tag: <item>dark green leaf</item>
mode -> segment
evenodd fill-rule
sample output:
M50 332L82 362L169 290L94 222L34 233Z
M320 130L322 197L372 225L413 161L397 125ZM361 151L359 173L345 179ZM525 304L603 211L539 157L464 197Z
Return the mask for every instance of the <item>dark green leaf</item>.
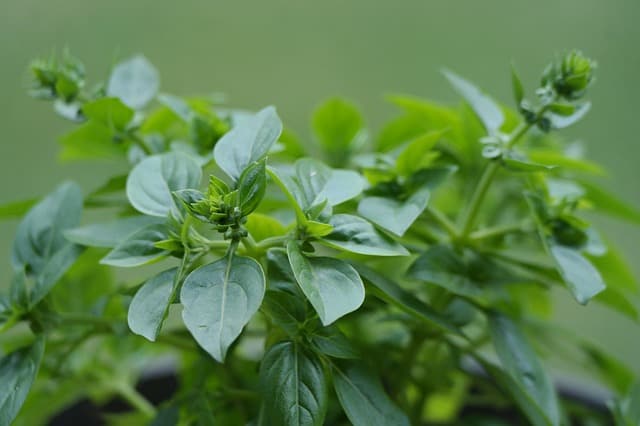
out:
M105 247L112 248L116 246L129 236L135 232L150 225L163 223L166 219L149 216L131 216L117 219L106 223L92 224L67 230L63 233L66 239L77 244L92 247Z
M504 121L504 116L499 106L489 97L468 81L448 70L444 70L443 73L458 94L464 98L480 120L489 134L495 133L502 125Z
M26 311L29 306L29 296L27 286L25 269L22 269L15 272L10 284L9 293L9 300L11 308L21 311ZM2 311L1 306L0 311Z
M42 270L38 275L33 289L31 293L30 302L31 306L34 306L45 297L58 282L69 268L73 265L84 249L80 246L71 243L67 243L52 255L44 266Z
M378 231L367 221L356 216L345 214L338 214L332 216L328 224L332 226L331 233L323 237L320 242L337 249L365 255L382 256L402 256L410 254L404 247Z
M15 418L23 404L36 377L44 351L44 338L38 338L30 347L18 350L0 359L0 425L10 425Z
M560 415L557 397L553 385L526 338L512 321L504 316L496 314L490 317L490 329L496 352L509 376L522 390L528 400L525 408L520 406L528 416L532 423L556 426L560 424ZM544 419L544 423L539 422L540 418ZM531 412L538 412L534 417Z
M140 335L151 341L155 341L159 333L175 293L175 279L177 268L172 268L158 274L147 280L137 292L131 302L128 312L128 323L129 327L133 333Z
M359 263L351 262L362 278L372 285L378 290L375 294L381 299L398 307L419 319L424 320L440 327L445 330L455 334L461 334L455 324L409 292L401 287L396 283L368 267Z
M195 188L199 186L202 172L198 163L190 157L184 154L174 152L147 157L135 166L129 175L127 182L127 197L134 208L147 215L165 217L172 213L176 213L176 208L172 194L173 191L189 188Z
M399 201L391 198L375 197L366 197L361 200L358 206L358 213L362 216L384 229L398 236L403 236L413 223L417 219L427 206L430 196L430 190L424 186L404 201Z
M253 212L258 206L265 194L266 188L266 176L265 161L264 159L248 166L242 173L239 178L238 187L238 191L239 206L244 217Z
M295 342L285 341L272 346L265 355L262 361L260 369L260 380L264 393L265 413L272 425L295 426L323 426L328 403L326 379L319 359Z
M106 255L100 262L102 264L121 267L132 267L144 265L161 259L169 255L169 251L156 247L155 243L166 240L168 237L166 224L157 224L148 226L131 234Z
M339 318L359 308L364 300L364 287L358 274L352 266L342 260L326 257L308 257L303 254L296 241L290 241L287 246L287 252L291 268L300 287L315 309L324 325L329 325Z
M210 264L201 267L192 272L185 280L181 292L180 298L184 308L182 315L186 326L199 344L217 361L222 362L229 347L261 305L265 290L265 278L261 266L251 258L236 256L227 256Z
M82 192L76 183L66 182L57 187L54 191L33 207L18 226L12 252L12 262L16 270L28 266L28 270L37 274L43 269L51 257L67 243L63 235L65 230L75 227L79 222L82 209Z
M232 179L237 180L248 165L263 158L267 154L282 132L282 124L274 107L270 106L263 109L256 114L236 125L217 142L214 149L214 156L217 164Z
M310 336L310 340L314 348L325 355L335 358L348 359L358 359L362 356L357 349L345 335L334 325L332 326L319 328Z
M106 90L108 95L120 98L126 105L134 109L141 109L147 105L155 96L158 90L160 82L158 73L154 66L142 55L137 55L115 66L108 82Z
M370 373L361 366L352 365L343 370L335 366L332 370L334 387L340 403L353 426L409 426L409 421L405 414L393 403L385 393L379 381Z
M637 426L640 422L640 381L637 381L631 388L625 397L615 402L613 406L615 418L616 418L616 426Z
M303 300L297 296L285 291L268 290L266 293L263 305L262 304L261 311L265 312L273 323L282 329L292 338L297 337L300 331L301 324L305 321L305 308ZM272 288L278 286L273 281L274 272L270 267L269 274L269 283Z

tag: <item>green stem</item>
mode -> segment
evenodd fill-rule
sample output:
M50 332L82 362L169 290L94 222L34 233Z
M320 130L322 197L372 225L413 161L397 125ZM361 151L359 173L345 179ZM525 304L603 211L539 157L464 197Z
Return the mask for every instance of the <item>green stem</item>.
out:
M128 383L121 381L113 383L113 389L134 408L149 419L153 419L157 413L156 408L142 395L132 386Z
M426 211L443 229L445 231L449 234L449 236L456 239L458 235L458 231L455 224L443 213L438 210L434 208L429 206Z
M469 235L469 239L476 241L481 240L503 236L507 234L514 233L519 233L527 231L525 224L508 224L479 230L474 232Z
M282 245L290 239L290 235L283 235L285 236L270 237L263 240L256 244L256 248L261 251L265 251L272 247L276 247Z

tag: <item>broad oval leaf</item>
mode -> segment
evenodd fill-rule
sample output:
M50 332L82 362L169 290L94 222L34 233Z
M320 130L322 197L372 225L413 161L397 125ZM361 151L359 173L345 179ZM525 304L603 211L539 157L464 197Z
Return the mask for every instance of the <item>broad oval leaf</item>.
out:
M333 229L330 234L323 237L320 242L340 250L345 250L351 252L365 255L384 256L402 256L410 254L403 246L377 231L372 224L365 220L356 216L345 214L338 214L332 216L329 222Z
M71 242L85 246L94 247L102 247L113 248L133 233L147 226L154 224L159 224L164 222L164 218L160 218L151 216L130 216L117 219L109 222L93 224L71 229L64 232L65 238Z
M549 242L549 248L550 252L556 263L558 271L574 296L579 303L584 305L595 296L604 290L606 286L601 277L597 269L578 251L572 248Z
M356 197L361 193L364 188L364 180L361 175L354 171L337 169L332 169L321 162L310 158L305 158L297 161L295 166L296 174L296 179L300 189L303 198L301 207L306 211L326 199L330 206L334 206Z
M412 140L399 155L396 161L396 169L401 176L408 176L423 168L427 165L433 154L432 150L441 139L446 131L431 131Z
M198 343L217 361L222 362L229 347L261 305L265 290L265 278L261 265L251 258L237 256L225 257L195 270L185 279L180 296L184 309L182 314L185 324Z
M200 183L202 172L198 163L193 158L181 153L174 152L147 157L134 167L127 180L126 193L130 202L135 209L147 215L165 217L171 212L176 212L176 207L173 199L172 192L177 190L197 187Z
M168 237L168 233L166 225L162 224L157 224L148 226L130 235L106 255L100 262L102 264L121 267L133 267L151 263L169 255L169 251L157 247L156 242L165 241Z
M115 66L112 72L107 85L107 94L121 99L124 104L134 109L141 109L147 105L155 96L158 90L160 82L158 72L152 64L142 55L137 55Z
M478 88L470 82L454 73L447 70L443 70L444 75L459 95L463 97L480 120L489 134L495 133L502 125L504 121L504 116L501 109L490 97L485 94Z
M172 268L158 274L146 281L143 285L136 293L132 300L128 310L128 323L129 327L133 333L140 335L151 341L155 341L160 331L161 327L173 298L175 290L175 280L177 268Z
M349 419L354 426L409 426L409 421L407 417L387 396L379 381L369 372L363 368L354 364L343 369L334 366L332 370L334 387L340 403Z
M10 425L13 421L21 408L36 377L42 358L44 351L44 339L39 337L31 346L11 353L0 359L0 425Z
M244 119L223 136L216 144L214 148L214 158L219 167L232 179L237 180L248 165L262 158L267 154L282 132L282 123L273 106L268 106L249 118Z
M490 331L496 352L508 374L522 391L526 397L526 401L517 401L535 426L542 425L556 426L560 424L560 413L555 389L550 379L524 335L512 321L503 315L496 314L489 317ZM542 423L540 419L545 419Z
M307 351L297 343L290 341L284 341L276 344L269 349L262 360L260 368L260 377L261 385L264 391L264 400L267 417L272 425L297 426L319 426L323 425L328 403L327 388L326 380L320 360L312 353Z
M394 199L381 197L366 197L361 200L358 206L358 213L362 216L384 229L400 237L406 232L427 206L430 196L430 190L425 187L418 190L405 201L399 201Z
M285 234L286 230L284 225L276 219L268 215L253 212L248 218L245 226L252 237L257 241L276 236L281 236Z
M83 114L89 119L99 122L109 129L114 129L120 131L124 131L134 116L134 111L125 105L119 98L101 98L97 100L89 102L83 105L82 110Z
M287 252L290 264L298 284L318 314L322 322L325 326L330 324L339 318L359 308L364 300L364 287L361 279L356 270L350 265L342 260L326 257L308 257L303 254L296 241L290 241L287 246Z
M63 234L65 230L75 227L79 224L82 208L82 193L80 187L72 182L66 182L57 187L54 191L30 209L22 221L18 226L12 252L12 263L15 269L20 269L27 265L36 275L42 270L50 258L67 243Z

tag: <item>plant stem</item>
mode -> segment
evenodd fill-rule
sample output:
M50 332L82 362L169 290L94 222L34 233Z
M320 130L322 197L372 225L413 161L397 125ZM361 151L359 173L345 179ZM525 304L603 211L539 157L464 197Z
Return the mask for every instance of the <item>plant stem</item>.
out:
M456 239L458 235L458 231L455 224L443 213L436 209L432 207L428 206L426 211L449 235L449 236Z
M256 248L262 251L266 251L270 248L279 246L289 240L289 235L282 235L284 236L270 237L265 239L256 244Z
M157 412L155 407L142 395L132 386L128 383L121 381L113 383L113 389L134 408L148 418L153 419L156 415Z
M479 230L474 232L469 235L469 239L476 241L486 239L498 237L511 233L526 232L527 230L525 224L508 224Z

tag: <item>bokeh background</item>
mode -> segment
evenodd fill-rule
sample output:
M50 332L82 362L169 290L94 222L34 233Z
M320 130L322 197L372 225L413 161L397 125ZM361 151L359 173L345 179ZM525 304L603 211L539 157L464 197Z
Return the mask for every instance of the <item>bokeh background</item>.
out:
M308 135L309 114L318 102L334 93L346 96L361 106L373 131L394 111L384 100L385 93L408 93L448 102L459 101L438 72L444 65L473 80L503 102L510 102L509 62L514 61L528 87L534 88L541 70L553 56L576 46L599 61L597 82L590 94L594 105L587 120L566 132L566 137L583 139L592 157L611 170L603 185L640 206L640 142L638 138L638 100L640 96L640 2L636 0L397 0L389 1L373 0L225 0L0 0L0 203L42 195L66 178L76 179L87 189L97 186L114 167L113 163L61 164L57 159L57 138L72 126L53 113L50 104L32 100L24 94L28 81L26 67L32 58L67 46L86 63L90 81L104 80L113 62L142 51L162 72L162 90L179 95L224 92L232 105L255 108L274 103L286 123L302 135ZM594 305L585 310L567 298L564 292L557 292L557 322L610 349L640 373L640 326ZM595 218L600 227L624 249L636 275L640 276L640 228ZM10 280L9 252L17 221L0 223L0 288Z

